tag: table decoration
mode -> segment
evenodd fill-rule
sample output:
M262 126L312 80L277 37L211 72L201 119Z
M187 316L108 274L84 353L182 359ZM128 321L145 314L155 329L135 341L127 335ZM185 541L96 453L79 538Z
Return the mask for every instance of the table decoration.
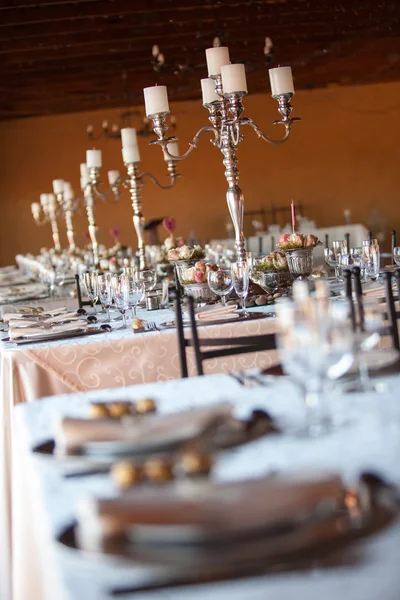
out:
M273 301L280 297L289 290L293 281L293 277L289 270L288 262L285 253L281 252L272 252L271 254L262 258L253 260L253 267L251 271L250 277L252 281L260 286L268 295L269 301Z
M75 212L79 203L79 199L74 203L74 195L72 187L70 183L61 179L53 180L53 190L62 213L64 214L67 233L67 237L69 245L69 253L73 254L77 252L77 250L73 225L73 215Z
M286 256L289 270L294 276L300 279L306 279L311 275L313 267L313 251L316 246L322 244L315 235L309 234L293 233L291 234L285 234L279 237L277 241L278 248L284 252Z
M294 92L293 81L290 67L280 67L269 70L272 95L278 102L278 110L283 117L274 123L285 126L285 135L277 140L273 140L264 135L252 119L242 117L243 109L243 98L247 93L245 66L241 64L230 64L229 49L224 46L206 49L206 54L209 77L201 80L204 106L208 109L210 125L200 129L189 144L189 148L182 156L168 148L170 144L176 142L177 137L167 137L168 127L165 120L170 113L168 101L167 89L164 85L145 88L144 93L147 117L153 121L153 130L159 138L149 143L160 145L165 156L174 161L186 159L196 147L202 134L210 132L213 136L212 144L222 151L226 179L228 183L226 198L235 233L236 256L239 261L246 260L245 238L243 228L244 197L239 185L239 170L237 166L238 161L236 153L238 144L244 140L242 128L249 125L256 133L258 137L271 144L279 144L285 142L289 137L292 125L297 119L290 117L292 110L290 102Z
M55 252L61 252L61 247L58 229L56 209L56 200L54 194L40 194L40 203L35 202L31 204L32 215L37 226L42 226L48 223L51 223L52 234ZM43 220L40 219L41 209L43 210L44 216Z

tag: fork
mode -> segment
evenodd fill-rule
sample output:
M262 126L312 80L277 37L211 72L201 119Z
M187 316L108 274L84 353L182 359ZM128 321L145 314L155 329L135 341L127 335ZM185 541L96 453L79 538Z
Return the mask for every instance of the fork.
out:
M149 321L147 323L147 330L150 331L158 331L158 327L157 327L155 322Z

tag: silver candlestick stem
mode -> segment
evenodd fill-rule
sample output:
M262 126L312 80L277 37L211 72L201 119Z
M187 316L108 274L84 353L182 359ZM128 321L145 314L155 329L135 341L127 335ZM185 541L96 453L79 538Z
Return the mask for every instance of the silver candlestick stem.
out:
M61 247L60 243L58 230L56 209L55 205L50 207L49 203L42 205L42 208L39 203L33 203L32 206L32 213L36 226L42 226L48 223L51 225L53 241L55 249L57 252L61 251ZM40 217L41 207L44 214L44 217L41 221Z
M253 128L258 137L271 144L275 145L285 142L290 135L292 123L300 119L290 117L292 108L290 103L293 93L282 94L274 97L278 102L278 110L283 118L273 123L285 126L285 133L282 138L275 140L268 138L250 118L243 118L242 114L244 110L243 101L244 92L238 92L227 94L223 93L221 75L213 76L216 92L220 99L204 106L209 110L209 120L212 125L200 129L189 144L189 148L183 155L175 156L170 154L167 147L172 141L176 141L176 137L167 137L168 127L166 121L169 112L163 112L147 116L155 122L153 129L159 138L149 143L161 145L165 156L176 161L186 159L197 146L200 136L204 133L211 132L214 136L212 143L222 151L228 188L226 198L235 233L235 243L238 260L246 260L245 238L243 228L244 195L238 184L239 176L238 162L236 151L238 144L244 140L240 130L243 126L248 125Z
M87 214L89 226L88 227L89 233L91 240L94 266L99 269L99 252L97 236L98 228L95 221L94 206L94 190L98 182L99 172L97 168L89 168L89 174L90 180L84 188L84 202Z
M68 197L65 197L64 193L60 193L56 195L59 204L64 214L66 226L68 243L70 252L72 253L76 250L76 246L74 237L73 220L72 218L74 210L72 199Z
M52 235L55 249L57 252L61 251L61 247L58 228L57 220L56 215L56 211L55 206L49 206L48 210L49 220L51 224L52 231Z

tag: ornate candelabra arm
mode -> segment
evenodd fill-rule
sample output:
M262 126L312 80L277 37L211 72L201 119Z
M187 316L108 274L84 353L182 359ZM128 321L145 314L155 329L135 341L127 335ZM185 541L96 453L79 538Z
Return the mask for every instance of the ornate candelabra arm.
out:
M55 210L50 210L49 213L49 218L51 225L52 230L52 234L54 245L56 251L61 251L61 246L59 237L58 226L56 218L56 214Z
M120 199L120 193L118 187L114 184L111 189L105 192L101 192L98 188L98 185L102 182L98 182L92 186L94 194L101 199L104 203L109 204L116 204ZM114 197L114 200L109 200L109 197Z
M278 110L282 116L282 119L274 121L274 124L280 124L285 126L285 135L281 138L277 140L274 140L266 136L259 127L255 124L253 120L249 118L241 118L240 123L244 125L250 125L255 131L258 137L271 144L279 144L285 142L289 137L291 131L291 127L293 123L300 120L300 118L291 118L290 116L292 111L291 100L293 93L288 93L273 97L278 101Z
M92 245L93 255L93 259L95 267L99 269L99 252L98 247L97 234L98 228L95 222L94 209L94 200L92 190L92 186L90 183L85 187L84 194L84 200L88 218L89 225L88 227Z
M130 192L134 214L133 217L133 222L138 241L139 263L140 270L144 270L146 267L144 232L145 220L142 213L141 194L141 187L142 183L138 171L138 163L127 163L127 170L130 182Z
M175 161L170 160L168 163L168 169L169 175L171 179L171 183L165 185L160 183L156 177L150 173L146 172L138 176L141 182L147 177L154 184L161 189L166 190L170 189L175 186L176 179L181 176L176 172L176 166Z
M74 237L73 221L72 218L73 212L72 201L68 199L64 204L65 220L67 232L67 237L69 244L69 248L70 252L74 252L76 248Z
M50 221L46 216L41 220L39 215L33 215L34 220L36 225L40 227L44 227L43 226L48 224Z

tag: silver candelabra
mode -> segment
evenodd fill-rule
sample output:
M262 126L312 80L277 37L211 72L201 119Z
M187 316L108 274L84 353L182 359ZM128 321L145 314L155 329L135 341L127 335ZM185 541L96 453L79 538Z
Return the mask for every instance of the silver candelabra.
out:
M61 252L61 247L57 222L56 201L54 194L41 194L40 199L40 203L32 203L31 208L34 220L37 226L41 226L50 223L51 225L54 247L57 252ZM41 209L45 218L41 219Z
M291 101L294 91L290 68L286 67L274 69L275 81L270 73L273 97L278 101L278 110L282 118L273 122L284 126L285 134L279 139L273 140L265 135L252 119L242 117L244 109L243 98L247 93L247 87L243 65L230 65L228 48L213 48L206 51L215 55L218 63L218 53L224 52L221 64L216 65L207 57L210 79L202 80L203 94L203 105L208 109L211 126L205 126L196 133L189 145L189 149L183 155L172 155L168 149L170 143L176 141L177 137L167 137L168 126L166 120L170 113L166 89L163 85L145 89L146 113L154 124L153 130L159 138L149 143L161 145L165 155L171 160L177 161L186 159L197 146L200 136L206 133L213 134L212 144L222 151L228 187L226 198L235 233L235 242L238 260L246 260L245 239L243 229L244 195L239 185L239 176L238 161L236 153L238 144L243 141L242 127L249 126L255 131L258 137L271 144L281 144L289 138L292 123L299 119L291 117ZM240 73L236 72L240 66Z
M79 199L74 203L74 195L70 183L62 180L54 180L53 185L55 184L56 198L60 208L61 213L64 214L70 254L73 254L76 250L75 235L73 225L73 215L79 203ZM56 186L58 182L60 186Z
M146 179L148 179L158 187L165 190L173 187L179 175L176 171L176 160L172 158L167 161L168 176L170 177L170 183L166 185L161 184L155 176L148 172L140 173L139 166L139 161L125 162L127 171L127 175L120 175L115 171L109 171L109 178L112 173L117 174L116 178L110 181L110 189L103 193L99 188L99 167L92 167L88 169L89 180L84 187L84 197L89 223L89 232L92 244L95 264L97 265L99 260L98 251L97 233L98 229L95 222L94 211L94 201L96 196L102 199L104 202L114 204L119 201L121 196L120 191L121 186L129 190L131 198L133 210L133 222L138 241L139 265L141 270L146 269L145 244L144 236L145 220L142 210L142 195L141 191Z

